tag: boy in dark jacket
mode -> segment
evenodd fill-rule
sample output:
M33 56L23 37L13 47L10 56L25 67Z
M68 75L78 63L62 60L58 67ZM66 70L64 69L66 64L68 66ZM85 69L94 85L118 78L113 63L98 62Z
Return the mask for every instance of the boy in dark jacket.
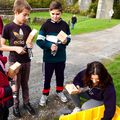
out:
M77 18L74 14L71 19L71 28L74 29L75 22L76 24L77 22Z
M62 20L61 16L62 12L62 7L61 3L56 1L52 1L50 5L49 11L50 13L51 18L46 21L42 26L39 32L38 39L37 37L37 42L36 42L39 47L43 49L43 67L44 83L44 87L42 92L43 94L40 100L40 103L38 103L42 106L45 106L48 99L48 97L50 90L51 87L50 86L52 76L54 71L55 71L56 81L56 94L60 99L63 102L67 102L67 98L64 94L63 92L64 86L64 72L66 61L66 48L68 44L69 44L71 40L69 27L67 23L63 20ZM61 32L59 31L63 31L63 33L65 33L67 37L61 42L58 41L61 39L57 38L57 35Z

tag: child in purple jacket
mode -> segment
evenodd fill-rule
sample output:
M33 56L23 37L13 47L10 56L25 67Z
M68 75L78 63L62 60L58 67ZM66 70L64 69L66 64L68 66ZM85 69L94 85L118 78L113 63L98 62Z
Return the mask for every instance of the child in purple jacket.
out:
M79 92L80 93L71 95L71 97L76 107L75 108L73 111L73 113L78 112L78 111L87 109L102 105L103 103L105 107L105 109L104 113L103 118L100 119L103 120L112 120L112 118L114 115L116 108L116 94L114 86L112 79L112 78L106 69L103 64L97 61L95 61L93 62L88 64L86 69L85 69L77 74L73 81L74 85L78 88ZM83 103L83 105L79 104L81 103L81 98L84 98L88 100L87 102Z

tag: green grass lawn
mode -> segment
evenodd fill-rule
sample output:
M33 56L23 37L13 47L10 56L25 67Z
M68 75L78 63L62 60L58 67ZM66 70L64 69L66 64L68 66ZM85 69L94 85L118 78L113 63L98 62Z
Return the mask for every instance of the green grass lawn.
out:
M75 25L75 29L73 30L71 30L71 34L73 35L85 33L96 31L102 30L108 28L112 27L120 23L120 20L112 19L111 21L106 19L101 19L89 18L84 16L76 15L77 17L77 21L78 21ZM32 13L30 14L30 18L33 19L34 17L43 18L50 18L49 12L38 12L36 13ZM70 20L72 16L72 14L68 13L62 13L62 17L68 24L69 19ZM32 22L31 27L34 28L35 28L39 30L40 26L41 25L34 25Z
M116 19L109 20L105 19L87 18L89 17L84 16L76 15L77 19L77 23L75 25L75 29L73 30L71 30L71 26L70 25L71 34L73 35L87 33L96 31L103 30L107 28L110 28L118 24L120 24L120 20ZM38 30L40 29L41 25L39 24L35 24L32 22L35 17L39 18L43 18L47 19L50 18L49 12L31 12L30 16L31 20L31 23L29 24L33 30L33 28L34 28ZM62 13L62 19L66 21L68 23L69 20L71 20L72 14L68 13ZM8 23L8 20L4 20L4 22L3 20L4 24Z

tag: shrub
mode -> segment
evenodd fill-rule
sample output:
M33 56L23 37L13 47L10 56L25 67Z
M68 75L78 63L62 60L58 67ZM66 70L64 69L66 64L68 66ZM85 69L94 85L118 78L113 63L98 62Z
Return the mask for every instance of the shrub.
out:
M79 3L78 2L78 0L73 0L73 4Z
M4 9L8 8L12 8L14 1L15 0L0 0L0 8L6 8Z
M78 2L76 4L68 6L64 9L65 12L70 13L76 14L80 13Z
M80 14L82 16L87 16L87 11L82 11L81 9Z
M52 0L27 0L30 5L34 8L48 8L50 3Z
M33 23L41 25L47 20L44 18L39 18L35 17L32 22Z
M96 16L97 8L98 2L97 1L92 3L91 4L87 12L87 15L90 17L95 18Z
M113 18L115 18L120 19L120 3L116 4L114 4L114 11Z

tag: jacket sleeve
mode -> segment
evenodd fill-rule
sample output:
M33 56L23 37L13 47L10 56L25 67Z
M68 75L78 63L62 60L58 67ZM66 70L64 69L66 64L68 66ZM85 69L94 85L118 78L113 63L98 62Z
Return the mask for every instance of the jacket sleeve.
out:
M1 99L6 97L12 95L12 90L9 84L7 76L3 75L5 74L3 70L2 72L2 68L0 65L0 97Z
M75 86L78 85L81 87L83 87L83 79L86 69L85 69L81 71L75 76L75 77L73 81L73 83Z
M4 95L5 93L4 97L7 97L12 95L12 90L10 86L8 86L4 88L4 93L5 91Z
M66 31L67 35L67 41L66 45L68 45L70 43L71 39L71 35L70 30L68 24L67 26L67 33Z
M104 100L105 109L103 118L100 120L111 120L113 118L116 108L116 94L115 89L113 84L110 85L105 89L104 96L103 95L104 99L103 102Z
M46 38L46 36L45 25L43 24L39 32L39 34L37 38L36 44L41 48L44 49L50 49L52 44L51 42L45 40Z
M8 87L0 87L0 99L7 97L11 95L12 95L12 90L10 86L6 86Z
M1 17L0 18L0 36L2 34L3 24Z
M1 100L4 96L5 92L4 93L4 88L2 87L0 87L0 98Z

